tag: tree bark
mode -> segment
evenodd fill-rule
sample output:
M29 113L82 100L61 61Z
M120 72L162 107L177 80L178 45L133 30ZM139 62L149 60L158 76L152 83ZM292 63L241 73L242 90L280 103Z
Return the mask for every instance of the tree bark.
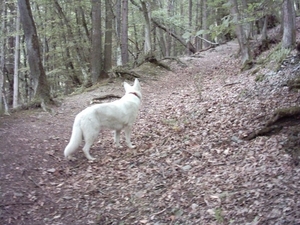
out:
M4 81L4 71L5 57L3 56L7 55L5 53L5 37L6 36L2 35L0 37L0 53L2 57L0 57L0 113L2 113L3 109L3 103L5 102L4 87L5 82ZM2 18L5 18L6 16L6 8L5 3L6 2L2 1L0 3L0 11ZM1 24L1 31L4 33L6 33L6 20L2 19Z
M19 34L20 26L20 17L19 10L17 10L16 24L16 28L15 45L14 70L14 77L13 96L13 108L17 108L18 107L18 103L19 85L19 78L18 74L19 70L19 64L20 46L20 38Z
M129 62L128 45L128 0L122 0L122 13L121 11L122 16L122 20L121 35L121 48L122 64L124 65L128 63Z
M203 30L208 30L208 12L209 8L208 10L207 0L203 0L202 5L203 8L202 13L203 13L202 16L202 24ZM209 42L202 42L203 48L206 48L210 46ZM209 34L203 34L203 38L206 40L210 40L210 38Z
M104 54L104 74L100 77L103 78L108 77L108 72L112 67L112 40L113 20L113 14L112 10L111 1L109 0L105 0L105 24L105 35Z
M151 18L150 14L150 10L148 10L147 3L145 1L141 0L140 0L142 7L142 11L144 16L145 22L145 38L144 53L146 54L151 53L152 49L151 44L151 22L150 18ZM148 4L150 4L149 2Z
M22 24L25 36L27 52L28 61L30 69L31 75L33 79L34 98L37 104L43 103L47 104L53 101L50 95L50 87L47 81L46 75L43 67L41 59L40 54L39 42L30 6L29 0L18 0L18 5L19 7L21 24Z
M282 11L283 17L283 28L282 47L285 48L290 48L290 49L295 45L296 33L295 16L294 1L292 0L284 0L283 5Z
M233 16L236 28L236 33L240 48L241 54L241 58L242 70L244 70L249 69L252 65L252 58L250 52L249 43L246 37L245 30L242 24L240 24L241 18L241 17L238 6L237 0L230 0L231 2L231 13Z
M92 40L91 59L91 63L92 83L94 84L97 82L100 77L100 75L102 68L102 47L101 26L101 1L96 0L92 0Z
M116 12L115 18L116 16L116 24L115 22L116 29L115 27L116 32L117 44L116 50L117 66L123 65L122 64L121 47L120 45L121 41L120 42L121 38L121 0L117 0L115 6L116 8L115 12Z

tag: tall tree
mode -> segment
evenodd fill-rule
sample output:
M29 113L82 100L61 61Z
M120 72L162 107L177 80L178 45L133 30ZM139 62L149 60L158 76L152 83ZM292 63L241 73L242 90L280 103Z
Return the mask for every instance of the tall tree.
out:
M117 43L116 52L117 64L118 66L122 65L121 48L120 44L121 34L121 0L116 0L115 9L115 19L116 23L115 24L116 28L115 29L116 33L116 37Z
M59 4L58 0L53 0L55 9L56 9L59 16L62 20L63 21L63 25L66 26L67 30L68 37L73 43L76 46L75 49L77 56L76 58L79 66L83 75L84 81L84 85L85 85L89 84L90 80L88 74L88 69L86 66L86 61L84 55L84 53L81 48L79 44L79 42L75 37L74 32L72 28L71 24L68 19L66 15L62 9L61 5Z
M47 104L52 101L50 94L50 87L47 80L40 55L39 41L38 38L35 24L33 18L29 0L18 0L18 8L19 6L21 24L22 24L25 36L27 52L28 60L29 65L31 74L33 81L34 96L34 100L38 103L42 103Z
M283 28L282 47L285 48L291 48L294 46L296 37L296 30L295 19L296 21L295 14L294 1L292 0L284 0L283 5L282 11L283 19L282 24Z
M16 23L16 28L15 45L15 49L14 68L14 82L13 89L14 87L13 94L13 108L17 108L18 107L18 103L19 85L19 75L18 77L19 71L19 65L20 43L20 38L19 34L20 26L20 19L19 10L17 10Z
M145 21L145 39L144 50L145 54L147 54L152 52L151 43L151 17L149 7L150 9L150 5L149 1L147 4L144 0L140 0L142 7L141 6Z
M112 37L113 31L112 33L113 27L113 13L112 9L111 2L110 0L105 0L105 35L104 54L104 72L101 77L104 78L104 77L108 77L108 72L112 67Z
M202 26L203 30L207 30L208 28L208 13L209 9L207 4L207 0L203 0L202 7L203 5L202 14ZM204 48L208 47L210 45L209 42L209 34L207 33L206 32L203 36L204 42L202 42Z
M245 30L243 25L241 22L241 16L237 0L230 0L231 4L231 13L234 19L235 26L236 32L237 37L240 49L241 57L242 70L247 69L252 65L252 60L250 52L249 43L245 33Z
M128 45L128 0L122 0L122 11L121 9L122 19L121 36L121 48L122 64L124 65L128 63L129 62Z
M4 79L4 65L5 47L5 40L4 35L1 35L0 38L0 78L0 113L2 112L3 108L3 103L5 103L5 98L4 91L5 93L4 84L5 84ZM6 12L5 1L1 1L0 4L0 9L1 17L4 18L6 17ZM5 28L6 26L5 21L3 18L1 21L1 30L2 34L5 34L6 32Z
M97 82L100 77L100 75L102 68L102 46L101 25L101 1L97 0L92 0L92 29L91 58L91 63L92 83L94 84Z

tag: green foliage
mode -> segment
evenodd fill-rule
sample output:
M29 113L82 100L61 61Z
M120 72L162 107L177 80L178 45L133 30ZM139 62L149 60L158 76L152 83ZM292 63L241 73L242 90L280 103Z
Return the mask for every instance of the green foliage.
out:
M218 37L222 34L230 33L231 31L231 18L229 15L224 17L220 20L222 21L221 24L217 25L211 25L210 24L209 29L212 39L214 39Z
M167 16L165 16L169 14L167 9L165 8L160 8L158 9L153 11L152 14L152 18L156 19L161 22L163 22L163 24L169 27L176 27L183 28L186 30L190 29L189 28L187 24L188 24L188 18L186 17L182 17L182 15L175 13L177 14Z
M263 74L258 74L255 79L256 82L260 82L264 80L265 79L265 75Z
M274 67L276 72L280 67L284 59L289 55L291 50L289 49L282 48L282 47L281 43L277 45L276 48L273 49L266 58L264 62L264 64L269 64L270 69L274 69Z
M218 223L223 223L224 222L224 218L222 214L222 209L221 208L217 208L214 210L215 214L215 219L216 219Z
M214 39L218 38L220 35L225 34L232 33L233 31L233 29L231 17L229 14L228 16L226 16L221 19L221 23L219 25L217 24L211 24L207 30L204 30L202 29L196 32L195 36L198 36L206 34L210 34L211 38Z

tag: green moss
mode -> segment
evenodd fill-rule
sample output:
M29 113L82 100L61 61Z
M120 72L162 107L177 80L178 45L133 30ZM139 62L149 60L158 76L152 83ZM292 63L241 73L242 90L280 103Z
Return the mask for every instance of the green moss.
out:
M265 75L263 74L258 74L255 79L256 82L260 82L264 80L265 79Z

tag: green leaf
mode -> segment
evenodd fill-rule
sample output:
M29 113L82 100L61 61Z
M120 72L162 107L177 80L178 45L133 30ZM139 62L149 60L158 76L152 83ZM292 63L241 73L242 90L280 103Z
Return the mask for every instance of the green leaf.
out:
M191 33L190 32L186 32L181 36L185 39L189 39L191 37Z
M203 35L203 34L207 34L210 32L207 30L200 30L196 32L196 36Z

